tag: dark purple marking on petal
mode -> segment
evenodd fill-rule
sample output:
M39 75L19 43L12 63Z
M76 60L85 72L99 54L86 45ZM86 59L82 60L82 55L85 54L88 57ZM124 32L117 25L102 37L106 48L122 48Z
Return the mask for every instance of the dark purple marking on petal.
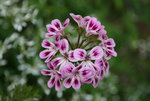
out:
M47 41L43 44L46 46L49 46L50 48L51 44Z
M58 71L56 72L60 80L61 78L62 80L62 76L61 72Z
M91 19L89 26L90 27L91 27L95 24L94 23Z
M44 53L45 56L49 55L50 51L48 51Z
M79 54L82 58L84 56L84 52L82 51L81 50Z
M97 85L98 81L98 78L95 78L95 82Z
M47 65L49 68L53 70L54 68L54 67L51 62L48 62Z
M74 52L71 52L70 57L73 58L74 58Z
M74 16L74 17L77 21L81 20L81 17L77 15L78 16Z
M55 25L59 30L60 28L60 27L59 23L56 22Z
M52 71L48 70L41 70L41 74L47 76L51 75L52 73Z
M54 83L55 79L55 77L53 77L51 82Z
M49 29L51 32L55 32L56 30L54 28L50 27Z
M71 73L73 68L72 67L68 67L70 68L67 68L67 70L70 74Z
M93 66L94 70L98 71L97 67L94 65Z
M89 82L93 79L90 78L85 81L88 82Z
M100 74L103 78L104 72L104 71L102 69Z
M98 25L94 25L92 28L92 30L96 30L98 27Z
M60 50L65 50L66 47L63 43L60 48L62 49Z
M50 74L52 72L48 71L44 71L45 74Z
M77 79L75 79L74 82L76 85L79 83Z
M44 37L51 37L55 35L53 34L48 33L44 35L46 36Z
M83 75L87 75L89 73L87 71L83 71L82 74Z
M57 66L60 62L60 60L55 60L53 63L54 66Z
M77 70L80 70L82 67L82 65L79 65L77 68Z
M111 41L110 43L109 41L105 44L110 45L111 45Z
M70 84L72 79L70 78L69 78L66 83Z
M93 55L96 56L99 54L96 49L94 52L93 50Z
M60 82L61 81L57 80L57 86L60 87Z
M103 61L101 60L100 59L99 63L102 68L104 65Z

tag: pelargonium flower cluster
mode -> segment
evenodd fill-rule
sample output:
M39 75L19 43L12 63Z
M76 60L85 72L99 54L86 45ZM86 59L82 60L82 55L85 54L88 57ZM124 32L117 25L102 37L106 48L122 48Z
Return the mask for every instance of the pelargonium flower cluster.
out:
M108 60L113 56L117 56L117 54L114 49L115 45L115 43L113 39L108 37L106 33L105 27L94 17L87 16L83 17L80 15L76 15L72 13L70 15L73 19L78 25L77 31L77 35L78 37L75 43L71 42L76 38L70 36L65 32L65 28L69 25L70 21L68 17L64 23L61 23L61 21L57 19L52 20L50 24L46 25L46 26L48 33L45 34L45 38L47 38L42 41L42 47L46 49L39 53L40 57L40 58L45 59L45 63L47 64L48 69L45 69L41 70L41 74L45 76L50 76L50 78L47 84L50 89L54 86L57 91L61 90L63 86L67 88L73 87L74 89L78 89L80 88L82 84L92 84L95 89L98 86L99 80L102 80L104 76L108 74L109 68L109 64ZM53 42L48 39L54 39Z

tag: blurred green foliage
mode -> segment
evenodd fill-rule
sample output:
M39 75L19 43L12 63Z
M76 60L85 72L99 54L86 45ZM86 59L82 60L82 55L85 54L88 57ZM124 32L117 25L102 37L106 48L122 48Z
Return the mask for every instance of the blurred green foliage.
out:
M150 20L149 22L150 16L150 0L0 0L0 101L60 101L127 101L148 101L150 94L150 50ZM42 49L40 45L43 38L44 33L46 32L45 25L49 23L53 19L57 18L63 21L68 17L70 12L84 16L88 15L97 17L106 28L108 36L113 38L116 42L116 50L118 54L117 58L112 58L110 61L110 67L111 65L110 73L107 77L100 82L99 86L95 89L90 85L83 85L79 92L72 89L67 89L61 92L57 92L53 89L50 89L46 86L48 78L41 76L39 72L41 68L47 68L43 62L39 57L39 53ZM71 19L71 25L76 25L76 23ZM71 30L72 26L70 25L67 30Z

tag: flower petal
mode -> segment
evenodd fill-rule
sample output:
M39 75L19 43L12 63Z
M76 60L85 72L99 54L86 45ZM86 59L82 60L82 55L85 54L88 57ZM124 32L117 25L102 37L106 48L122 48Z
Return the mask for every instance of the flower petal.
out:
M40 58L44 59L48 57L50 53L51 55L52 51L48 50L42 50L44 51L40 52L39 57L40 55Z
M82 19L84 19L84 23L86 23L92 18L90 16L86 16Z
M48 32L53 33L58 31L58 30L55 26L48 24L46 26Z
M83 64L81 62L81 64L74 68L73 67L73 72L77 72L83 68Z
M109 52L105 51L104 52L104 58L107 60L109 60L112 56Z
M95 71L94 72L91 68L87 67L84 67L82 71L81 69L80 76L84 78L89 78L93 76Z
M55 83L55 89L56 91L60 91L61 89L61 84L60 79L57 79Z
M82 83L84 83L88 84L92 83L92 78L84 78L83 80L82 78Z
M100 80L102 80L104 76L105 72L103 68L100 72L99 77Z
M117 53L114 49L113 47L112 49L108 49L107 52L109 52L111 55L116 57L117 55ZM110 48L109 46L108 48Z
M70 88L72 84L73 78L72 77L68 77L64 80L63 84L66 88Z
M110 38L106 40L105 39L104 43L106 46L107 47L115 47L115 43L113 39L111 38Z
M75 49L74 52L74 56L76 60L80 61L84 60L87 54L85 50L83 49Z
M86 16L83 18L82 25L85 29L86 28L88 21L92 18L90 16Z
M47 38L49 38L56 35L56 33L46 33L45 36Z
M66 39L62 39L59 43L60 47L60 52L63 53L68 52L69 47L68 42Z
M105 75L108 75L109 71L109 64L107 60L104 61L105 67L104 66Z
M75 76L73 82L72 87L75 89L80 89L81 85L81 84L80 80L78 76Z
M56 67L55 68L51 62L49 62L48 61L47 66L50 70L54 70Z
M95 72L97 72L101 70L101 68L99 68L99 66L95 64L93 64L92 67L94 68Z
M47 48L53 48L54 46L54 44L48 40L46 40L46 39L42 41L42 47Z
M77 22L78 26L81 27L82 27L82 21L83 19L81 15L76 15L72 13L70 13L70 16L75 20L73 21Z
M99 23L95 17L93 17L88 21L86 29L87 35L96 34L98 32L96 32L98 29L100 24Z
M99 82L98 77L95 77L93 80L92 84L95 89L98 85L98 80Z
M70 20L71 19L67 18L64 23L63 26L63 27L67 27L70 21Z
M98 41L99 40L103 41L103 40L107 39L107 37L106 32L107 34L106 30L102 29L99 31Z
M60 21L61 20L55 19L53 20L51 21L53 22L51 22L53 26L54 26L59 30L63 29L62 28L62 25Z
M54 67L58 67L59 65L63 63L64 59L60 57L61 58L56 58L52 60L52 63Z
M42 69L41 72L42 75L46 76L50 76L52 73L52 71L50 70Z
M102 59L97 59L99 60L95 60L95 64L97 65L99 69L103 69L105 65L104 62L104 60Z
M54 86L56 79L55 75L54 77L53 75L48 82L47 84L49 88L52 88Z
M88 67L92 68L93 66L93 61L92 63L89 59L89 61L83 61L82 63L84 67Z
M103 56L103 51L101 47L99 46L97 46L93 48L89 53L91 59L94 60L101 59Z
M68 59L72 62L76 62L79 61L75 59L74 54L74 50L73 52L72 50L68 52Z
M92 34L98 34L98 32L97 32L101 27L101 23L99 21L95 21L95 23L92 27L91 30Z
M57 74L59 79L62 79L62 75L60 71L56 71Z
M67 76L71 74L72 74L73 67L74 68L76 67L70 62L66 62L62 64L61 65L59 71L62 73L63 77Z
M114 49L113 47L106 47L108 48L104 49L104 58L108 60L113 56L115 56L116 58L117 54Z
M60 40L61 35L59 34L57 34L55 40L55 42L59 42Z
M46 63L50 61L56 53L56 51L52 51L49 55L47 59L45 61Z

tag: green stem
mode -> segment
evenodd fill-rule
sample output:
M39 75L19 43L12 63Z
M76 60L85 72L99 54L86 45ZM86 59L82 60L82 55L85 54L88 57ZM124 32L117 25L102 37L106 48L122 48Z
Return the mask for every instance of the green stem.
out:
M79 46L81 35L79 33L78 36L77 47Z
M88 51L91 50L91 49L95 46L91 47L87 49L84 50Z
M83 46L81 47L84 48L97 39L93 39L91 40Z
M84 41L83 39L79 45L79 49L82 45L86 40L85 38Z
M69 46L70 44L71 49L73 49L73 46L67 36L64 37L68 40Z

